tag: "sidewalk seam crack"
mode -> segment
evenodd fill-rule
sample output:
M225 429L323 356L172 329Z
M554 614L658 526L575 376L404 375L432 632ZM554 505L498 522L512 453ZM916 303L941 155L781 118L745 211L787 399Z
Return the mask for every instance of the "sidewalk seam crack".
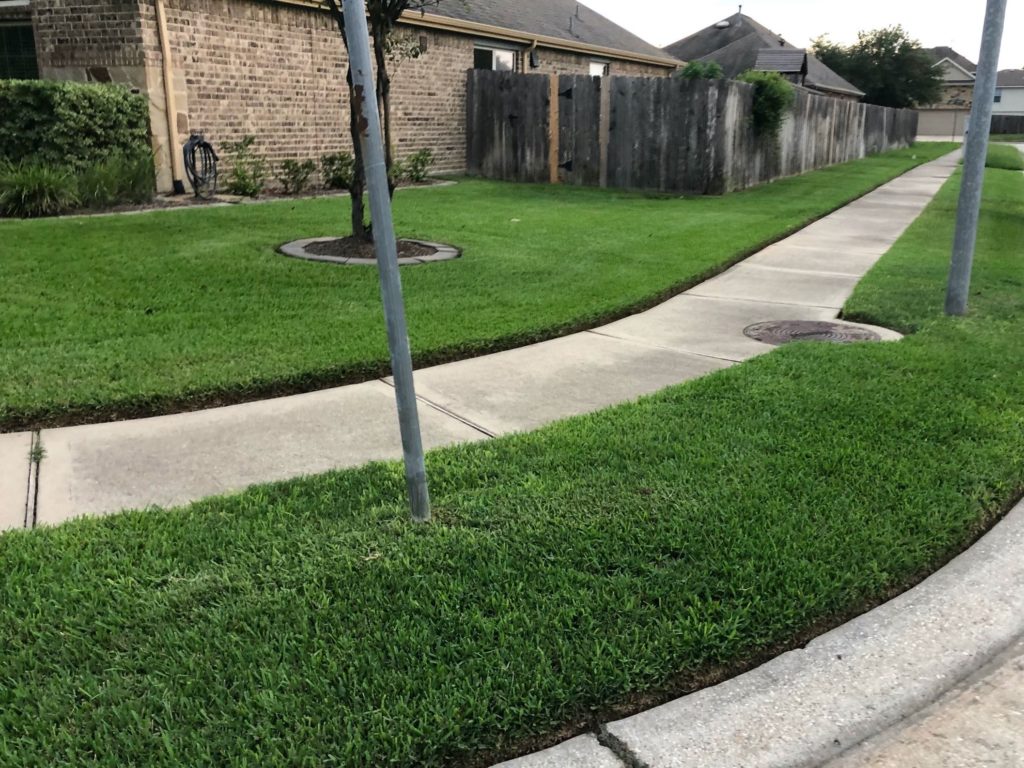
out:
M595 730L595 735L599 743L604 747L609 750L628 768L652 768L649 764L641 760L629 747L625 742L615 736L608 730L607 725L601 725Z
M428 407L461 423L476 431L490 439L498 438L498 434L469 419L458 414L422 396L417 396L418 400Z
M439 404L417 393L416 400L428 407L465 425L491 439L498 437L498 434L469 419L458 414ZM382 378L378 380L388 386L394 389L394 384L386 379Z
M707 299L711 299L727 301L740 301L744 302L797 307L838 311L841 307L807 304L798 304L791 302L786 302L774 301L763 299L755 299L727 296L720 296L697 293L690 290L686 295Z
M671 352L683 355L688 355L725 362L733 364L738 363L743 361L737 359L693 351L693 350L675 348L643 341L632 338L617 336L606 332L602 332L601 329L593 329L585 332L594 335L643 347Z
M26 489L25 509L23 523L24 529L33 529L37 526L39 491L39 480L41 468L41 463L44 453L42 446L40 430L36 430L31 433L30 449L27 457L29 462Z

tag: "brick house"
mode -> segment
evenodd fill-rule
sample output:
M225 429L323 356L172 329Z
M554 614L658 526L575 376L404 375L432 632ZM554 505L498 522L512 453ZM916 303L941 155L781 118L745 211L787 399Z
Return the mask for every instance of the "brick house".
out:
M126 83L148 95L160 190L169 190L181 171L178 149L192 130L201 130L216 146L249 134L257 136L257 149L275 165L287 158L304 159L349 149L344 49L332 17L316 2L308 0L84 0L0 0L0 76ZM680 62L574 0L444 0L427 12L407 12L398 31L423 50L419 57L402 61L395 72L393 94L396 153L399 158L426 147L434 152L436 171L464 171L466 72L473 68L511 69L528 72L662 76L674 72Z

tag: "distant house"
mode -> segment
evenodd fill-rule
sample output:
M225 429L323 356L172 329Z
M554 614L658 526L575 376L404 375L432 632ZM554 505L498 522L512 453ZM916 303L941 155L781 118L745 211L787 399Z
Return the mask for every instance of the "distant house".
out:
M335 22L316 0L87 0L0 0L0 76L125 83L149 96L160 189L171 188L171 168L191 130L202 130L217 147L252 133L257 149L275 165L286 158L314 158L349 148L344 49ZM537 73L664 76L673 73L681 62L574 0L443 0L425 13L411 12L404 15L398 32L418 48L420 54L397 67L392 94L397 155L401 157L421 149L433 150L437 170L460 172L465 169L465 108L467 71L477 67ZM171 75L165 84L164 66Z
M931 58L935 69L939 71L943 82L940 99L934 104L919 106L919 135L926 136L957 138L962 137L966 127L973 100L973 90L977 65L951 48L944 46L924 49Z
M926 136L948 136L952 138L962 137L972 108L977 68L976 64L948 46L925 49L932 59L943 80L942 96L938 102L917 108L920 114L919 133ZM1001 70L998 74L992 115L1015 115L1024 116L1024 70Z
M803 49L790 44L783 38L748 16L738 13L663 48L665 52L684 61L716 62L722 67L727 77L734 78L748 70L754 69L776 71L809 90L829 97L860 101L865 93L847 81Z
M1024 116L1024 69L1009 69L1000 71L998 74L993 115L1007 115Z

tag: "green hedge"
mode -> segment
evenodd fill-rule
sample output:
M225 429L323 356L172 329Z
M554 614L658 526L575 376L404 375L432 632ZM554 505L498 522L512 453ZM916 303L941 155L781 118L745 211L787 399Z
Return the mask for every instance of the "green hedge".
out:
M133 155L150 150L147 99L123 86L106 84L84 84L68 82L0 80L0 160L19 162L27 160L40 164L82 168L101 162L112 154Z

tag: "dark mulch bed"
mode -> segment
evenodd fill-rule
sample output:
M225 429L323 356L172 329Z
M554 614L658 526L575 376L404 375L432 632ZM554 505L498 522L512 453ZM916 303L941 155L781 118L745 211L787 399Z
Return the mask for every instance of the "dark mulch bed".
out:
M315 255L348 258L372 259L376 258L374 244L363 239L350 236L349 237L309 244L304 248L307 252ZM418 258L437 254L437 249L417 242L406 240L398 240L398 258Z

